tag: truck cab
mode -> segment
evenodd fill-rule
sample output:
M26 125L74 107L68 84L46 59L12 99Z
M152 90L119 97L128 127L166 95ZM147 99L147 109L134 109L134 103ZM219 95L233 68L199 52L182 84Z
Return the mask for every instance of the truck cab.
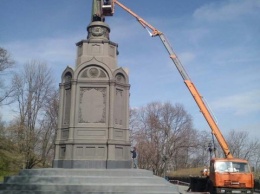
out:
M246 193L248 194L253 193L254 183L253 173L251 172L251 168L246 160L234 158L230 159L224 158L213 158L210 163L210 169L209 180L208 184L207 189L210 193Z

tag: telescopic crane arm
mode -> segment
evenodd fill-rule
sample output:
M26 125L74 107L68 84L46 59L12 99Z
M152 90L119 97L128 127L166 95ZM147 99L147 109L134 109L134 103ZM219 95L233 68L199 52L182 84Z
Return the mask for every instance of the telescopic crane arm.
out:
M159 37L166 49L169 54L170 57L182 77L184 81L184 82L192 95L198 106L203 115L210 127L212 132L215 136L221 147L227 159L228 158L233 158L232 154L231 154L227 143L221 132L209 110L203 100L203 98L200 94L191 80L177 56L174 52L170 44L167 40L164 34L140 17L135 13L121 3L117 0L113 0L113 5L116 4L122 8L130 14L137 19L137 20L144 28L149 29L152 31L150 34L152 37L159 36Z

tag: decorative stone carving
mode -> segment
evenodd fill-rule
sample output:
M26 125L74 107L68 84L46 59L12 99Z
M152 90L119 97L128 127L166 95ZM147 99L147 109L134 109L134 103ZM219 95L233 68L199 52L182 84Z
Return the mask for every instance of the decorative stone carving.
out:
M107 77L104 71L102 70L100 70L100 74L99 78L106 78Z
M92 67L85 68L87 69L83 71L81 75L82 78L107 78L107 76L104 70L102 70L102 69L95 66L90 66Z
M79 123L105 123L106 119L105 117L106 113L106 88L100 87L93 88L89 87L87 88L80 88L80 92L79 111Z
M99 26L95 26L91 28L90 29L93 36L102 36L105 32L105 28Z
M72 75L69 73L68 72L65 76L64 81L65 79L65 83L70 83L72 78Z
M99 72L97 68L93 67L89 69L89 73L90 77L95 78L98 76Z
M123 74L118 73L115 77L116 81L117 82L121 83L125 83L125 78Z
M93 22L87 27L88 35L87 39L89 40L94 39L100 39L109 40L109 35L110 29L108 25L103 22L98 21L94 21L96 22Z
M85 69L81 75L82 78L88 78L89 77L87 71L88 73L88 69L86 69L86 71Z

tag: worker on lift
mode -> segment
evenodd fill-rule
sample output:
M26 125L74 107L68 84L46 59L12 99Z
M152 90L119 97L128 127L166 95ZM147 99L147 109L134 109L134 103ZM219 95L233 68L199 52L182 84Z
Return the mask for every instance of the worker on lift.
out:
M110 2L113 0L103 0L102 10L103 16L112 16L113 14L113 4Z
M105 0L103 1L104 5L110 5L110 0Z
M113 14L113 5L112 0L93 0L92 13L92 22L97 21L105 22L105 16L112 16Z
M205 166L203 170L202 171L202 176L209 176L209 169Z

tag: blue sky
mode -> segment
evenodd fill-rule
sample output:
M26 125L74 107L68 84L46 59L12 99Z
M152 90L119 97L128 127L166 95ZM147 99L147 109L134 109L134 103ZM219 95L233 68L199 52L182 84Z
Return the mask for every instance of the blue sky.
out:
M209 105L224 135L230 130L247 131L251 137L260 139L260 37L260 0L254 0L173 0L149 1L121 0L121 2L137 13L149 23L165 34L197 88ZM0 45L8 50L16 61L18 68L31 59L41 60L47 62L53 70L58 87L61 74L67 65L75 67L76 49L75 43L87 37L86 27L90 22L90 17L92 0L47 0L43 1L37 0L1 0L0 25ZM151 38L145 29L131 16L116 5L114 17L109 17L105 20L111 29L110 40L119 44L118 65L129 69L131 89L130 107L139 107L155 101L177 103L183 104L186 110L192 115L195 128L202 130L210 130L202 115L158 37ZM4 118L9 119L13 113L5 107L5 114L1 111Z

